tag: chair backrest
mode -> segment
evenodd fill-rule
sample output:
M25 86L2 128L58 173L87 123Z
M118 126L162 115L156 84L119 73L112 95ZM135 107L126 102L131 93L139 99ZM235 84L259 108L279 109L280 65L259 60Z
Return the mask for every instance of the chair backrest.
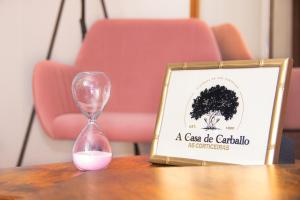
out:
M219 50L212 31L205 23L199 20L102 20L95 23L91 28L86 36L76 62L76 66L84 70L104 71L111 79L112 83L112 94L106 111L123 112L157 112L159 104L164 74L168 63L199 61L216 61L221 60Z
M252 59L252 56L240 32L234 25L230 24L224 24L212 27L212 29L216 38L222 56L222 60L245 60Z
M291 76L289 89L287 101L287 105L286 116L285 120L284 129L291 130L300 130L300 68L293 68L292 71Z

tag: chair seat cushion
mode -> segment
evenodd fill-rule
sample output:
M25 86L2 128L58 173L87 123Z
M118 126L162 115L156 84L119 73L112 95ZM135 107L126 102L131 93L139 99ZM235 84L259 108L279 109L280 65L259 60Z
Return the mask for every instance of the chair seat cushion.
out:
M142 142L149 142L152 140L154 133L156 118L156 114L152 113L115 113L105 113L101 114L97 121L97 123L106 136L112 141ZM77 113L69 113L58 116L54 119L52 129L54 138L59 139L75 139L87 123L87 118L83 114Z

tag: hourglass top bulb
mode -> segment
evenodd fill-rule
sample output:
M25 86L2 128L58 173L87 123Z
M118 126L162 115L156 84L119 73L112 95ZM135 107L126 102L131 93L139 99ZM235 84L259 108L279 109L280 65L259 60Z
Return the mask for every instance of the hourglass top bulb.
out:
M74 79L72 85L72 91L74 100L78 107L85 116L89 118L97 118L102 111L108 100L110 95L110 91L111 85L109 78L102 72L82 72L77 75Z

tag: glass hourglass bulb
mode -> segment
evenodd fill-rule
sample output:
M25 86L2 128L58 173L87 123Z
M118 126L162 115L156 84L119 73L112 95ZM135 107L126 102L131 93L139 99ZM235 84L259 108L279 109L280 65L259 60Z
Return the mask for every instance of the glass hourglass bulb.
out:
M110 163L112 156L111 147L108 140L100 129L96 123L97 118L100 115L110 96L111 83L108 77L102 72L84 72L77 74L72 83L72 91L73 99L76 104L82 113L88 118L88 122L86 126L82 129L75 142L73 148L73 161L76 167L80 170L96 170L104 168Z

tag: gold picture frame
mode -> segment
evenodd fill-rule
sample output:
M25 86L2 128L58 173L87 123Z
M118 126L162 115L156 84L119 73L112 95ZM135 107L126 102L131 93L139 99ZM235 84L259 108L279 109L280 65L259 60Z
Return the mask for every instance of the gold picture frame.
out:
M219 62L205 62L187 63L169 64L166 72L162 94L161 98L160 111L157 117L156 123L155 134L152 143L150 155L150 162L155 163L173 165L199 165L222 164L231 164L230 162L208 161L202 159L198 159L174 155L163 155L158 152L158 145L160 141L161 131L165 109L168 92L170 85L170 78L173 72L180 72L188 70L202 70L231 69L243 69L266 68L271 68L273 69L278 68L278 76L276 80L275 97L273 100L273 105L271 109L272 114L270 122L269 133L267 137L267 148L265 149L264 164L271 164L278 163L281 137L283 127L283 121L285 113L286 101L290 75L292 66L292 60L288 58L284 59L272 59L250 60L221 61Z

